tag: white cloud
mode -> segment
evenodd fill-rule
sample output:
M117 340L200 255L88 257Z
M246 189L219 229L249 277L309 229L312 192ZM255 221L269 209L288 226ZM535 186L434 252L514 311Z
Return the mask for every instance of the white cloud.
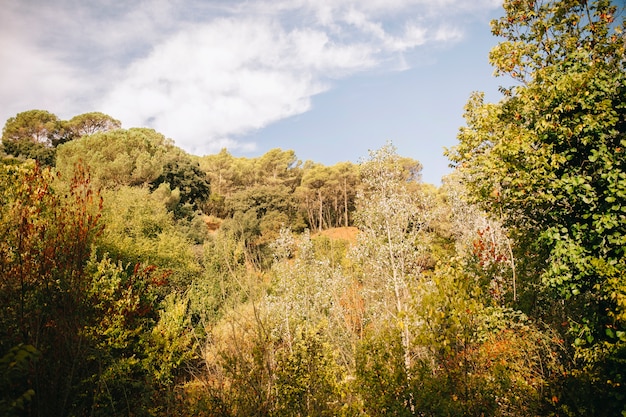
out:
M397 69L398 62L408 69L404 54L425 44L454 42L462 38L462 28L454 24L456 16L469 11L488 10L496 0L336 0L210 1L168 0L128 2L76 2L71 0L39 1L6 0L0 20L0 61L12 64L0 66L0 115L4 120L18 112L41 107L65 118L87 111L103 111L122 121L125 127L150 126L170 137L187 150L198 153L215 151L224 146L250 149L255 145L239 143L236 138L287 117L303 113L311 108L311 97L332 87L334 80L372 69Z
M3 121L22 111L32 109L39 109L62 113L70 109L76 110L82 93L81 83L77 82L81 76L75 69L58 60L54 55L43 53L27 43L0 38L0 60L3 64L0 73L0 107L3 113Z
M368 68L376 64L372 51L365 45L336 45L325 33L310 29L300 29L287 32L275 23L256 19L219 19L181 32L161 45L157 45L149 56L135 62L105 98L102 106L108 114L123 115L126 124L143 126L149 125L171 137L182 147L197 152L210 152L223 145L218 140L247 133L283 118L309 111L311 97L328 88L326 78Z

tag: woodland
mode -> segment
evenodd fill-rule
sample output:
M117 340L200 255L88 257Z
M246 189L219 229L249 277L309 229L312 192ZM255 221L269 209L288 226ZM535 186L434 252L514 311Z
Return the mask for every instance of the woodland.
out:
M486 103L481 92L469 96L457 145L445 151L454 170L438 187L420 182L420 161L398 155L391 141L359 160L328 166L298 159L293 151L276 149L256 158L235 157L226 150L202 157L188 154L158 132L147 128L123 128L116 118L95 111L64 120L45 110L27 110L5 121L0 160L0 416L626 416L626 64L623 7L606 0L504 0L502 17L492 22L492 33L500 40L488 58L505 83L499 103Z

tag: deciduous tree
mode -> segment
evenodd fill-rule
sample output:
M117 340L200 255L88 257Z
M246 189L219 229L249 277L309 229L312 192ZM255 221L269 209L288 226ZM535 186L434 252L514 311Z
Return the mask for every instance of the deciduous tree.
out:
M626 347L626 284L625 244L626 240L626 179L624 149L626 145L626 39L623 33L623 22L617 22L618 8L608 0L580 1L506 0L504 4L506 15L492 23L492 32L505 39L491 51L490 59L498 74L510 75L517 85L503 90L505 98L498 104L485 104L480 95L473 95L466 109L467 126L459 134L460 144L449 153L482 207L501 217L512 230L517 241L518 255L527 259L527 279L540 275L542 287L534 299L549 303L550 309L533 311L554 322L566 322L577 353L597 391L592 405L576 412L609 415L625 411L619 402L626 395L624 376L611 370L624 366Z

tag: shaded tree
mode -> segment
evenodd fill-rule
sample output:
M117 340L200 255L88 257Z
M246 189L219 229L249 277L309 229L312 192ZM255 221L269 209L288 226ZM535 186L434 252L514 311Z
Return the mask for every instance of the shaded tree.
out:
M150 182L150 188L153 192L162 184L168 183L171 190L179 189L179 205L189 204L194 209L200 209L208 198L210 193L210 185L206 175L200 168L198 164L194 162L188 157L182 155L178 158L165 162L161 173L157 178ZM174 210L178 215L182 214Z

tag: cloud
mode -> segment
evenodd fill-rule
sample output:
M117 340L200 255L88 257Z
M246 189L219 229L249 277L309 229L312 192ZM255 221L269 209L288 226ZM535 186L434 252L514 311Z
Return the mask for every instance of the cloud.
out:
M81 83L77 82L81 77L80 72L59 60L53 54L45 53L27 43L0 38L0 60L3 64L0 73L0 106L6 113L2 114L5 120L21 111L32 109L41 109L56 112L61 112L78 104L82 93L81 88Z
M170 137L180 146L193 153L215 152L222 147L251 149L255 144L239 142L237 138L280 120L310 110L312 97L330 89L337 80L368 70L397 70L397 62L408 68L404 54L424 45L456 42L463 37L462 27L454 24L456 15L492 8L494 0L465 1L459 0L350 0L198 1L173 0L118 2L104 0L89 2L32 0L27 2L7 0L0 22L0 60L13 63L0 68L0 117L8 118L18 112L34 108L45 108L65 118L87 111L103 111L122 121L125 127L150 126Z
M369 67L376 63L366 45L336 45L324 33L309 29L298 29L287 33L278 24L261 20L220 19L205 25L200 25L181 32L159 45L147 56L133 63L103 100L102 107L108 114L123 115L126 124L152 127L175 139L176 143L188 150L196 152L209 152L219 150L225 140L263 127L275 121L307 111L311 105L311 97L327 89L330 85L324 79Z

